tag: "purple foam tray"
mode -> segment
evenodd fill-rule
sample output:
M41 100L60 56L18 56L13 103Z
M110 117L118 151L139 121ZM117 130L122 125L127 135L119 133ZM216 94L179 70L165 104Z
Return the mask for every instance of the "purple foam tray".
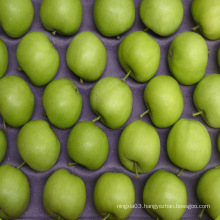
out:
M126 82L131 88L133 95L133 109L130 118L122 128L115 130L109 129L99 122L96 124L104 130L108 137L110 146L109 153L106 163L97 171L90 171L79 165L71 167L68 166L69 159L66 149L67 139L71 129L61 130L51 126L57 134L61 144L61 152L58 161L52 169L46 172L40 173L34 171L26 165L21 169L27 176L30 184L31 194L30 201L27 210L19 219L51 219L44 210L42 202L42 194L45 182L50 175L58 169L65 168L76 175L81 177L85 183L87 191L87 200L85 208L79 219L101 219L95 208L93 201L93 192L95 184L101 174L108 172L121 172L127 174L131 179L134 185L136 194L136 204L141 204L144 185L151 174L157 170L164 169L175 174L179 172L179 169L171 163L168 157L166 149L166 141L170 128L164 129L157 129L161 140L161 152L159 161L154 170L146 174L140 175L139 179L136 179L134 174L126 170L120 163L117 148L118 141L123 128L131 122L139 119L139 114L145 111L144 96L144 90L147 83L139 84L132 79L128 78ZM83 10L83 20L79 31L73 36L66 37L58 35L54 36L43 28L40 19L39 12L41 0L32 0L35 12L34 20L29 32L35 31L39 31L47 34L59 53L60 57L60 65L59 70L55 78L70 78L78 87L83 99L83 106L81 115L78 121L91 120L97 116L92 112L89 103L89 96L92 88L96 82L80 84L79 79L67 67L65 58L67 48L74 36L83 31L89 31L93 32L101 39L105 46L107 51L107 65L104 73L101 77L112 76L123 78L125 74L118 61L117 53L120 42L130 33L136 31L144 30L146 28L141 21L139 13L139 8L141 0L134 0L136 11L136 18L134 24L130 30L122 35L120 40L113 38L104 38L97 30L93 18L93 8L94 0L82 0ZM220 154L217 149L217 137L220 130L211 128L204 123L200 116L195 119L202 122L208 130L212 141L212 152L211 159L206 168L199 172L191 172L185 171L181 174L180 178L186 185L188 196L188 204L199 205L196 195L196 188L198 180L205 171L220 164ZM41 115L44 111L42 103L42 95L45 87L38 88L32 85L26 75L17 70L18 66L16 58L16 49L21 39L10 39L0 28L0 36L6 44L9 52L9 66L6 75L17 75L24 79L29 85L35 96L35 108L32 119L41 119L48 120L45 116ZM159 68L156 75L164 74L170 75L167 62L167 55L169 46L173 39L179 34L186 31L191 31L192 27L196 26L192 18L190 9L192 0L184 0L183 2L185 11L184 18L181 26L175 34L166 38L162 38L149 31L147 32L159 43L161 50L161 60ZM19 129L8 126L6 132L8 143L8 149L3 164L10 164L16 166L22 163L22 159L18 152L16 144L16 139ZM182 118L192 118L191 114L196 111L192 97L195 86L180 86L184 96L185 106ZM220 70L217 64L217 53L219 45L219 41L206 41L211 52L209 58L206 74L219 73ZM152 217L142 208L133 209L128 219L152 219ZM187 209L182 219L197 219L201 209ZM149 116L145 116L142 120L152 125ZM2 118L0 118L0 128L3 128ZM203 219L210 219L205 212Z

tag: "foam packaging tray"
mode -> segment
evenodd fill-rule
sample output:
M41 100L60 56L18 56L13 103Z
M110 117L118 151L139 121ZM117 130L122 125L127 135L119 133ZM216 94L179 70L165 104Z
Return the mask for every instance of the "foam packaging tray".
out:
M94 206L93 199L93 192L95 184L101 174L108 172L121 172L126 174L132 179L136 193L136 204L142 203L142 196L144 185L151 174L157 170L164 169L175 174L180 170L170 162L166 150L166 141L170 128L164 129L157 129L161 142L161 152L159 162L153 171L149 173L140 175L139 179L136 179L134 174L126 170L120 163L117 150L118 141L123 128L131 122L139 119L138 115L146 110L143 97L146 83L140 84L129 78L125 81L131 88L133 95L133 108L132 113L128 121L122 128L115 130L109 129L99 122L96 124L104 130L108 137L110 146L109 153L107 160L103 167L96 171L90 171L78 165L72 167L68 167L69 158L67 154L66 147L67 139L71 129L61 130L51 126L57 134L61 144L61 152L58 160L56 164L51 170L42 173L38 173L34 171L26 165L21 169L27 176L30 183L31 195L29 205L25 213L18 219L52 219L45 213L42 202L42 194L45 182L50 175L58 169L65 168L82 178L86 184L87 194L87 200L85 208L79 219L101 219ZM65 61L67 47L75 35L66 37L58 35L54 36L43 28L40 19L39 12L41 0L32 0L35 12L34 20L29 32L35 31L39 31L47 34L59 53L60 57L60 65L59 70L55 78L70 78L78 87L83 99L83 108L79 121L95 119L96 115L92 111L89 104L89 96L92 88L96 82L80 84L79 79L68 68ZM123 34L120 40L113 38L105 38L96 29L93 18L93 8L94 0L81 0L83 7L83 20L80 28L77 34L83 31L89 31L93 32L101 39L105 46L107 51L107 65L104 73L101 77L112 76L123 78L125 74L118 61L117 54L118 48L121 40L130 33L135 31L144 30L145 27L141 21L139 13L139 8L141 0L134 0L136 11L136 18L133 26L128 32ZM17 75L24 79L29 85L35 96L35 108L32 119L48 119L42 115L44 111L42 103L42 95L45 87L38 88L32 85L26 75L17 70L18 66L16 58L16 48L21 39L12 39L7 36L0 27L0 36L6 44L9 52L9 66L6 75ZM180 178L186 185L188 196L188 204L199 205L196 195L196 185L201 175L207 170L220 164L220 154L217 149L217 137L220 130L208 127L203 121L199 115L196 120L202 122L208 130L212 141L212 154L210 162L205 169L200 172L191 172L185 171L181 174ZM191 31L192 27L196 26L192 18L190 8L192 0L184 0L183 2L185 11L184 18L181 26L174 35L164 38L158 36L149 31L147 32L159 43L161 50L161 60L157 75L170 75L167 62L167 55L169 46L173 39L179 34L186 31ZM19 154L16 145L16 139L19 129L12 128L8 125L6 132L8 143L8 150L3 164L10 164L16 166L22 163L22 159ZM195 86L180 86L184 96L185 106L182 118L192 118L191 113L196 111L192 97ZM219 45L219 41L206 41L211 52L209 58L206 74L219 73L220 69L217 65L217 52ZM128 219L152 219L144 209L134 208ZM196 219L202 209L187 209L182 219ZM149 116L145 116L142 120L152 125ZM203 220L210 219L206 213L204 213ZM0 128L3 128L2 118L0 118Z

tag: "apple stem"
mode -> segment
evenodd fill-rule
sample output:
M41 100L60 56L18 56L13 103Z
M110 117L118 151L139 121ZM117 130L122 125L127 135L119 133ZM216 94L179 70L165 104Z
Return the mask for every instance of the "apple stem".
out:
M23 69L20 67L18 67L18 71L23 72Z
M181 169L177 175L178 178L184 170L185 169Z
M7 128L6 123L3 119L3 127L5 131Z
M55 36L57 32L56 31L55 29L53 32L52 30L52 34Z
M73 166L78 164L75 162L74 163L70 162L69 161L68 166Z
M99 116L91 121L94 123L99 120L100 120L101 116Z
M205 209L204 207L198 217L201 218L202 218L203 214L205 210Z
M138 166L137 162L134 162L134 166L136 175L136 178L139 178L138 171Z
M119 40L120 40L120 35L118 35L116 39Z
M110 217L110 213L109 213L101 220L106 220Z
M193 118L194 117L200 115L204 112L202 111L198 111L200 112L192 113Z
M201 26L198 25L194 27L193 26L192 30L195 31Z
M133 70L129 70L129 71L123 79L120 80L123 82L130 76L130 75L132 71Z
M212 53L211 52L211 50L208 50L208 54Z
M144 30L144 32L147 32L149 29L147 26Z
M17 169L21 169L26 163L25 161L17 167Z
M82 78L80 78L80 84L83 84L84 83Z
M147 110L143 113L139 115L139 118L141 118L147 114L148 114L150 110L149 109Z

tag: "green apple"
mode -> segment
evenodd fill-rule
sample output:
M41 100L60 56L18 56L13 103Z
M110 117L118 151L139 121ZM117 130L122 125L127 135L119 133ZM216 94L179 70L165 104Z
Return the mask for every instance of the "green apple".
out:
M58 220L70 220L77 219L81 214L84 208L86 201L86 190L85 185L83 181L80 177L76 176L73 174L69 173L69 171L65 169L59 169L52 174L48 179L45 185L43 193L43 204L46 211L50 216Z
M142 0L140 7L140 16L143 23L150 29L154 32L161 36L168 36L172 34L177 31L182 22L184 14L184 10L183 5L181 0L162 0L164 1L158 0Z
M6 46L3 40L0 37L0 78L1 78L5 75L8 65L8 51Z
M104 173L98 180L95 186L94 193L94 203L97 210L99 214L107 219L114 220L122 220L127 218L131 212L133 208L135 200L135 190L132 182L130 178L126 175L122 173Z
M136 176L138 177L138 173L145 173L151 171L156 165L159 159L160 153L160 139L156 129L152 126L144 122L138 120L133 122L126 126L121 135L119 140L118 147L118 151L120 160L123 166L129 170L129 171L136 172Z
M147 85L144 92L144 100L147 107L147 111L140 115L140 118L144 116L145 114L149 113L151 119L154 125L160 128L166 128L171 126L181 117L184 107L184 101L182 93L178 83L175 79L170 76L164 75L160 75L153 78Z
M118 57L121 65L127 74L127 75L124 79L130 76L138 82L146 82L153 77L156 73L158 69L160 62L160 47L154 39L144 32L140 31L137 31L130 34L124 38L119 47L118 53Z
M46 171L52 168L56 162L59 156L60 150L60 144L58 139L56 135L45 120L32 120L24 125L19 132L17 138L17 144L18 150L24 162L28 164L33 170L40 172Z
M199 171L203 169L208 163L210 159L211 155L212 147L210 137L208 132L206 128L199 122L195 120L189 119L180 119L172 128L168 136L167 143L167 152L170 159L172 163L181 168L191 171Z
M79 123L78 123L71 131L68 138L67 145L67 151L70 158L75 162L84 166L91 170L95 170L100 168L105 162L107 158L109 148L108 139L106 135L102 129L101 129L93 123L89 121L83 121Z
M184 32L176 37L172 42L169 49L168 56L168 60L169 68L172 74L178 81L184 85L193 85L201 80L205 73L208 62L208 55L209 51L205 40L199 34L192 32Z
M220 208L219 210L220 204L220 186L219 188L220 182L220 168L215 168L205 172L200 179L197 186L197 196L200 202L205 205L211 205L209 206L211 207L206 209L211 218L216 219L219 217L220 217Z
M94 81L98 79L102 74L104 71L106 65L107 57L106 49L101 41L96 35L91 32L83 32L74 37L73 39L68 47L66 55L66 59L68 67L72 70L71 71L81 78L87 81Z
M6 123L13 127L19 127L23 125L28 121L29 121L32 115L34 108L34 96L31 90L26 82L18 76L11 75L9 76L3 77L0 81L0 113Z
M0 218L5 219L3 220L12 219L18 219L20 215L22 215L26 209L28 205L30 196L30 189L28 180L24 173L18 169L8 164L7 164L0 166Z
M7 148L7 140L5 134L1 129L0 131L0 163L2 162L5 156Z
M131 90L127 84L123 82L119 79L115 77L105 77L98 81L93 88L90 95L90 104L93 111L98 115L98 119L100 119L103 124L110 128L115 129L119 128L125 124L131 114L133 101L132 94Z
M134 22L135 18L135 7L133 1L134 0L95 0L93 14L94 12L94 20L97 28L101 34L107 37L110 37L117 36L125 32L131 28Z
M219 103L220 95L220 75L218 74L212 74L205 77L199 82L194 91L193 98L194 103L198 111L197 113L193 113L193 116L200 115L201 115L205 122L211 127L216 128L220 128L220 101Z
M216 40L220 38L220 31L219 27L220 23L220 1L218 0L193 0L191 8L192 15L194 20L198 25L195 29L199 28L203 35L207 38L211 40Z
M187 193L185 185L177 176L171 173L164 170L159 170L152 174L147 181L144 188L143 195L143 204L149 208L145 208L147 211L153 218L171 220L176 220L181 219L185 211L187 203ZM156 206L158 208L152 208Z
M33 20L34 14L34 9L31 0L0 0L0 23L4 31L9 37L14 38L18 38L25 34L27 32L31 25Z
M40 11L40 15L41 21L44 27L49 31L53 32L53 34L60 33L58 34L67 35L71 35L78 31L82 21L82 5L80 0L61 0L63 1L57 0L42 0L41 3Z
M74 125L78 119L81 113L82 107L82 98L79 91L77 87L70 79L63 78L61 79L57 79L48 84L44 91L43 96L43 105L47 116L50 122L55 126L59 128L64 129L68 128Z
M31 32L22 38L17 48L17 60L20 67L27 75L32 83L36 86L43 86L50 82L53 79L57 72L59 67L59 55L57 51L53 46L46 34L39 32Z

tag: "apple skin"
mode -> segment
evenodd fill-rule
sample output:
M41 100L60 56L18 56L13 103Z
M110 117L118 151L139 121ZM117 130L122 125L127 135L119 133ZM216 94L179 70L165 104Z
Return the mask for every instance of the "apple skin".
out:
M132 182L130 178L126 175L122 173L105 173L100 176L95 186L94 193L94 202L96 209L100 215L104 217L110 214L109 218L107 219L112 220L122 220L127 218L130 214L133 208L129 207L127 209L121 208L117 208L117 205L125 205L133 206L135 201L135 190Z
M219 189L220 181L220 168L213 168L215 169L211 169L205 172L200 179L197 186L197 196L201 204L208 205L210 205L210 208L206 210L210 216L211 218L216 219L219 217L220 217L220 208L219 210L220 204L220 187Z
M105 162L107 158L109 149L108 139L106 135L102 129L101 129L93 123L89 121L83 121L74 126L74 127L71 131L68 138L67 145L67 151L70 158L75 162L84 166L91 170L95 170L100 168Z
M99 32L103 35L107 37L110 37L117 36L125 32L131 28L134 22L135 18L135 7L133 1L134 0L119 0L121 1L115 0L95 0L93 11L94 15L94 20L97 28Z
M43 96L43 105L47 116L50 122L55 126L59 128L64 129L68 128L74 125L77 121L80 116L82 108L82 98L79 91L77 87L70 79L63 78L61 79L57 79L48 84L44 91Z
M199 29L201 32L207 39L212 40L216 40L220 38L220 31L219 27L220 23L220 4L219 0L193 0L191 8L192 15L195 22L199 25Z
M172 207L177 205L181 205L186 206L187 204L187 193L185 185L177 176L171 173L164 170L159 170L152 174L147 181L144 188L143 195L143 203L149 206L158 205L167 205ZM146 208L147 212L154 218L158 218L162 219L173 220L181 219L185 211L185 208L166 208L162 208L154 209L150 208Z
M28 180L24 173L18 169L8 164L7 164L0 166L0 218L1 218L5 220L12 219L17 219L23 214L27 207L29 202L30 194L30 189Z
M118 151L120 160L123 166L129 170L136 173L135 162L137 163L137 169L138 173L145 173L151 171L156 165L159 159L160 153L160 139L156 129L152 126L142 121L138 120L133 122L126 126L121 135L119 140L118 147Z
M61 0L63 1L57 0L42 0L41 3L40 11L40 15L41 21L44 27L49 31L54 31L62 35L71 35L78 31L82 21L82 5L80 0Z
M81 78L87 81L94 81L98 79L102 74L104 72L107 60L107 55L106 50L103 44L99 38L94 34L92 32L88 32L84 31L86 32L82 32L75 37L74 37L69 46L67 50L66 57L67 64L71 71Z
M18 134L17 139L17 145L19 153L24 161L34 170L39 172L43 172L48 170L52 168L56 162L59 156L60 150L60 144L58 139L56 135L45 120L32 120L23 126Z
M208 48L206 42L201 35L193 32L184 32L176 37L172 42L169 49L168 56L168 60L169 68L172 74L181 84L186 85L192 85L199 82L205 74L206 69L208 62Z
M5 74L8 67L8 51L6 46L3 40L0 37L0 78L2 78Z
M166 128L171 126L181 117L184 107L184 101L182 93L178 83L177 82L173 77L165 75L160 75L155 77L147 84L147 85L144 92L144 100L147 107L148 108L150 117L153 123L156 127L162 128Z
M5 134L1 129L0 131L0 163L2 162L5 156L7 148L7 140Z
M151 37L149 35L142 31L137 31L130 34L124 38L119 47L118 54L119 61L122 67L125 71L128 74L130 70L131 71L130 76L135 80L138 82L142 83L146 82L152 78L156 73L158 69L160 62L160 47L156 41Z
M0 113L6 123L13 127L19 127L23 125L30 120L31 117L34 109L34 96L31 90L26 82L18 76L11 75L9 76L3 77L0 81Z
M220 128L220 102L218 101L220 98L220 75L218 74L210 74L212 75L208 75L201 80L197 85L194 91L193 98L194 103L199 113L201 111L201 115L204 121L211 127L216 128Z
M33 85L38 86L43 86L50 82L55 76L58 70L59 66L59 55L57 51L50 41L46 34L39 32L31 32L23 37L19 44L17 48L17 55L16 53L18 63L23 71L24 71L29 78Z
M208 163L210 159L211 155L212 147L210 137L208 132L206 128L199 122L195 120L189 119L180 119L172 128L168 136L167 143L167 152L170 159L172 163L181 168L191 171L199 171L203 169Z
M164 1L158 0L143 0L141 1L140 10L140 16L143 23L150 29L154 32L161 36L168 36L172 34L177 31L182 22L184 14L184 10L183 5L181 0L162 0Z
M93 111L99 116L101 116L100 120L103 124L112 129L117 129L124 125L128 119L131 113L132 109L133 98L132 97L132 93L128 85L119 79L115 77L105 77L98 81L93 88L90 95L90 104Z
M58 220L70 220L77 219L81 214L84 208L86 201L86 190L85 185L83 181L80 177L76 176L65 169L59 169L52 174L48 179L45 185L43 193L43 204L46 211L50 216Z
M0 23L4 31L9 37L14 38L18 38L25 34L27 32L31 25L33 20L34 14L34 9L31 0L10 0L4 1L6 0L0 0Z

